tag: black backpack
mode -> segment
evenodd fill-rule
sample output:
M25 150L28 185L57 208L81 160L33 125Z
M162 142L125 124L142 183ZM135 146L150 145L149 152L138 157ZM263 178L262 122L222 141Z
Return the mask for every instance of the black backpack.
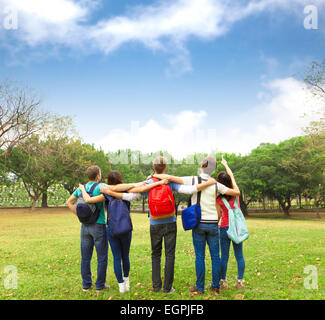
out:
M86 224L86 225L95 224L99 217L100 211L96 204L87 204L84 200L81 193L77 201L76 208L77 215L80 222ZM94 183L88 193L90 197L92 197L94 189L98 186L98 183ZM86 184L85 187L86 189Z

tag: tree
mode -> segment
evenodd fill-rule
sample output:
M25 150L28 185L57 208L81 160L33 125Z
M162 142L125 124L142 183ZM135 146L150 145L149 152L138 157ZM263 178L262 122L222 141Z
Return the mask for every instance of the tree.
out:
M46 124L48 118L48 114L40 111L41 100L31 90L21 87L15 87L13 83L8 81L0 84L0 149L5 152L0 153L0 157L6 157L16 145L22 142L28 137L40 131Z
M325 154L321 150L319 146L314 144L312 137L308 136L298 137L290 139L291 143L294 144L291 151L291 156L283 160L282 163L283 167L289 169L291 173L299 184L300 186L300 193L308 194L310 198L314 199L317 217L320 217L318 209L322 201L322 187L323 179L322 172L325 165Z
M97 150L94 146L95 145L85 144L79 139L76 140L70 139L63 144L62 155L65 159L62 163L63 167L63 173L59 181L70 194L77 188L79 183L85 183L89 180L86 175L86 170L89 166L94 165L98 165L101 169L103 179L107 176L111 169L109 164L107 155L101 150Z
M57 180L57 178L63 174L62 167L59 163L57 155L60 143L61 142L50 137L46 140L41 140L39 136L34 135L21 142L18 147L13 148L10 154L5 157L5 164L9 170L17 176L23 183L27 193L32 200L32 211L36 206L36 204L41 195L46 192L50 185L54 184Z
M290 171L281 164L289 156L293 149L291 142L288 142L283 142L278 145L268 143L266 144L262 144L257 148L253 150L249 156L250 164L252 166L248 183L251 183L254 189L259 191L259 197L262 199L266 197L271 200L276 199L278 202L286 217L289 216L289 212L291 207L291 201L298 194L300 186L296 178L292 175Z
M322 63L313 62L310 68L306 71L305 82L314 95L322 101L323 105L319 112L320 118L318 121L314 121L309 124L304 130L305 134L310 137L311 148L317 150L321 151L325 156L325 59Z

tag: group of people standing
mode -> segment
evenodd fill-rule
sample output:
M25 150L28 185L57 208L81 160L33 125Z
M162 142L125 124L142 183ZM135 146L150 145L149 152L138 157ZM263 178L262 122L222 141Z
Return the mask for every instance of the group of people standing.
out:
M76 213L76 205L78 198L82 196L85 202L89 204L95 204L100 211L98 220L93 224L81 224L81 273L84 291L89 290L92 286L91 270L90 266L94 246L97 253L97 270L96 291L110 288L106 283L106 276L108 256L108 242L112 251L114 262L114 271L119 287L119 291L123 293L130 290L129 274L130 270L130 261L129 256L132 238L132 231L117 237L111 235L109 216L105 220L105 205L112 199L121 199L130 211L130 202L137 199L145 192L149 195L154 188L163 185L168 186L171 191L191 195L191 203L195 204L200 196L201 218L200 223L192 230L192 234L195 256L196 283L189 289L191 293L203 294L205 289L205 249L207 244L209 248L212 265L212 282L209 289L217 293L228 287L226 275L231 240L227 237L228 219L228 210L224 203L225 199L232 208L240 193L233 174L224 158L221 163L225 168L227 172L220 172L216 181L210 176L217 169L217 161L212 157L208 157L202 161L199 176L183 177L177 177L166 174L168 160L164 157L157 157L153 162L154 174L145 181L138 183L124 184L120 171L110 171L107 180L107 184L99 183L102 179L100 167L96 166L89 167L86 172L89 181L85 186L81 185L70 197L67 202L71 211ZM149 210L152 266L152 284L154 292L173 293L174 270L177 233L177 218L175 213L158 219ZM238 275L235 285L239 290L244 288L243 278L245 267L242 243L238 244L233 243L234 250L238 268ZM165 256L164 282L162 284L161 269L162 242L164 242Z

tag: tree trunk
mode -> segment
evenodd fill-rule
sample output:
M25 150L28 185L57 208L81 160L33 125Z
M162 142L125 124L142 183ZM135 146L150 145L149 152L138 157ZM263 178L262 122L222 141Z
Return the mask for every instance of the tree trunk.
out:
M35 211L34 210L36 207L37 199L32 199L32 204L31 211Z
M278 199L279 204L281 208L284 213L285 218L286 217L290 217L290 213L289 213L291 205L291 203L289 200L288 205L286 205L286 201L279 201Z
M290 212L289 214L290 208L286 206L285 206L284 210L283 208L284 214L286 217L290 217Z
M42 208L48 208L48 204L47 201L48 197L47 193L43 193L42 196L42 205L41 203Z
M321 199L317 200L317 196L316 195L314 199L315 199L316 214L316 216L319 220L321 217L319 211L320 200Z
M300 193L299 196L299 208L302 209L302 198Z
M319 206L317 206L316 209L316 216L318 219L322 219L321 218L319 210Z
M240 207L244 216L246 217L248 216L248 212L247 205L244 200L242 194L242 192L239 197L240 203Z

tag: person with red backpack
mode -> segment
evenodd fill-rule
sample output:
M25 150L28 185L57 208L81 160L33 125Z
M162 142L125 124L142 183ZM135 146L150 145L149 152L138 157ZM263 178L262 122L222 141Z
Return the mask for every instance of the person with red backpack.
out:
M162 289L161 266L162 243L164 240L165 254L164 287L163 288L164 293L172 293L176 290L172 286L174 278L174 270L177 230L175 210L175 202L173 192L174 191L186 194L193 194L217 183L212 177L203 183L191 186L185 186L180 178L170 176L168 185L161 185L152 189L148 193L150 223L150 233L152 253L152 279L154 292L158 292ZM156 174L164 174L167 168L167 159L164 157L157 157L153 163L153 168ZM157 182L157 178L152 177L148 179L148 185ZM132 189L128 191L133 192Z

